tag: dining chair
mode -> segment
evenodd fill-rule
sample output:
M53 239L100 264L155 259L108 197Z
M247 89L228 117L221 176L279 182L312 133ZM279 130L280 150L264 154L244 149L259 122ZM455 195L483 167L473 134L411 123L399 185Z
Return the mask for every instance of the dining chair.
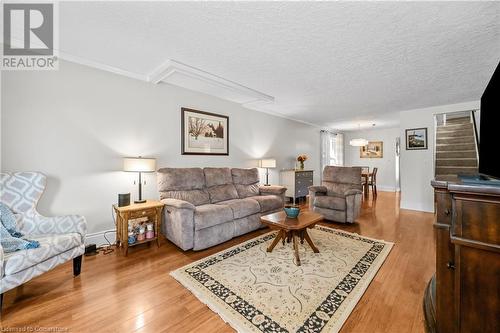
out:
M372 188L373 195L375 196L377 195L376 178L377 173L378 169L377 167L374 167L371 175L368 180L368 187L371 186Z
M366 194L364 195L368 195L368 184L369 166L352 166L361 168L362 177L361 178L361 183L363 191Z

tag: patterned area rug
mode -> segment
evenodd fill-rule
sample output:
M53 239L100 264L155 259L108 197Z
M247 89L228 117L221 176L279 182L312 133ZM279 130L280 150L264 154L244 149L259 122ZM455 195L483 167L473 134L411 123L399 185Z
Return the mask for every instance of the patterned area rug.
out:
M394 244L320 226L308 231L320 252L315 254L306 243L298 247L302 266L295 266L292 244L278 244L271 254L265 251L277 232L271 232L173 271L171 275L186 287L201 301L206 304L224 320L239 332L338 332L361 297L389 253Z

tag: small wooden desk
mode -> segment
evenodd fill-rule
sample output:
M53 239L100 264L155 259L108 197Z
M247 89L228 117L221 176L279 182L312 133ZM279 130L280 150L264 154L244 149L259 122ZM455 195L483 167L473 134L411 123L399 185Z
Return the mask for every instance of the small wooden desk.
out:
M133 204L126 206L119 207L115 204L113 207L116 213L116 244L124 249L124 255L127 255L129 246L133 246L150 242L156 240L158 248L160 245L160 227L162 216L162 212L164 204L159 201L153 200L147 200L145 203ZM155 237L131 244L128 244L128 220L146 216L150 221L154 223L154 227Z
M298 250L298 237L302 245L305 239L306 241L315 253L319 253L319 251L312 241L307 231L307 228L312 228L317 223L323 220L323 216L316 213L307 211L305 212L301 212L297 218L288 218L285 212L284 211L266 215L261 217L261 222L273 229L277 229L279 230L277 235L271 244L267 249L267 252L271 252L280 240L285 244L285 239L288 242L293 241L293 245L297 266L301 266Z

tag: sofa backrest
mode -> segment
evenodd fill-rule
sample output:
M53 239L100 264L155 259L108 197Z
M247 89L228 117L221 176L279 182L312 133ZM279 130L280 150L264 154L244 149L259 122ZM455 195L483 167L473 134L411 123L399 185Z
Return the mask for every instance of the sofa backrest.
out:
M171 198L187 201L196 206L228 200L242 198L259 195L259 174L257 168L248 169L236 168L208 168L162 168L158 170L158 188L160 195L160 199Z
M210 203L210 197L206 188L204 171L200 168L162 168L158 170L158 189L160 193L160 199L171 198L187 201L196 206Z
M322 185L326 187L328 191L328 194L335 193L343 193L348 190L353 189L357 189L362 190L361 177L361 167L347 167L329 166L325 166L323 173L323 180Z
M259 195L259 184L260 180L257 168L248 169L234 168L231 170L232 178L233 182L238 194L239 198L244 198Z
M236 189L234 185L230 168L204 168L205 182L210 198L210 203L217 203L217 202L239 198Z

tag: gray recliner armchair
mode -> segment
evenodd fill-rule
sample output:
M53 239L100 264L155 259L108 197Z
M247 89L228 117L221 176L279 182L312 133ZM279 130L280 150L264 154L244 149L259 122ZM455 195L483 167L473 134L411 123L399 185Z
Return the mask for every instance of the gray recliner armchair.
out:
M309 187L309 208L313 211L323 215L326 220L345 223L353 223L360 214L362 196L361 167L346 167L326 166L323 171L323 177L322 186L313 186Z

